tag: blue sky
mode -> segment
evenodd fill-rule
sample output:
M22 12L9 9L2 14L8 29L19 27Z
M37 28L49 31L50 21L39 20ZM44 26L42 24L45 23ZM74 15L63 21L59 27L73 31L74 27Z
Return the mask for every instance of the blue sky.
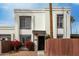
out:
M0 27L2 25L13 26L14 24L14 11L13 10L18 8L22 8L23 10L23 8L28 9L37 9L48 8L49 4L48 6L48 3L25 3L27 4L23 3L0 3ZM72 3L61 3L55 4L54 2L53 7L67 7L71 8L71 15L74 17L75 21L72 25L72 32L75 33L79 34L79 27L78 29L79 23L79 12L78 14L79 10L79 4L77 3L78 4Z

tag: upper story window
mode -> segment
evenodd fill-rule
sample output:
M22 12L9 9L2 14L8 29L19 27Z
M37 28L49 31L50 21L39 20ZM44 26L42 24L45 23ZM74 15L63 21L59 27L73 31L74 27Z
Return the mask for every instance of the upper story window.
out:
M57 14L57 28L63 28L63 17L64 19L63 15L64 14Z
M31 16L20 16L20 29L31 29Z

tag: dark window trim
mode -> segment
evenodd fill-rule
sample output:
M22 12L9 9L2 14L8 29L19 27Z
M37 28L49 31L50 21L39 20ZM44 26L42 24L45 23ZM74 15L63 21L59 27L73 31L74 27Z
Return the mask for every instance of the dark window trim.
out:
M19 16L19 20L20 20L20 29L31 29L32 27L31 27L31 24L32 24L32 16ZM26 25L25 23L26 21L24 22L24 24L21 24L21 19L20 19L21 17L30 17L30 22L31 22L30 24L30 27L28 28L28 27L25 27ZM21 26L23 25L24 27ZM25 19L24 19L25 20Z
M64 14L57 14L57 28L58 28L64 28L63 24L64 18ZM59 15L63 16L62 22L60 21L58 21L58 16L61 16ZM58 26L58 22L62 23L62 27L59 25Z
M57 38L63 38L63 34L57 34Z

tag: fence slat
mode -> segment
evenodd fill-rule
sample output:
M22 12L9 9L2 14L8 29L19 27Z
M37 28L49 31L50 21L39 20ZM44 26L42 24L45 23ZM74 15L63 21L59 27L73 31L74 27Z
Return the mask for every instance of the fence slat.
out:
M45 51L48 56L79 56L79 39L49 39L45 41Z

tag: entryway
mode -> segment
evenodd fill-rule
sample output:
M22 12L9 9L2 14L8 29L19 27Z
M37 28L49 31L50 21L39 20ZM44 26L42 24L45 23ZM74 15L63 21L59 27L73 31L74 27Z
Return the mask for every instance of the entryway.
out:
M24 46L24 44L27 40L31 40L31 35L20 35L20 40L23 46Z
M45 36L38 36L38 50L44 50L45 40Z

